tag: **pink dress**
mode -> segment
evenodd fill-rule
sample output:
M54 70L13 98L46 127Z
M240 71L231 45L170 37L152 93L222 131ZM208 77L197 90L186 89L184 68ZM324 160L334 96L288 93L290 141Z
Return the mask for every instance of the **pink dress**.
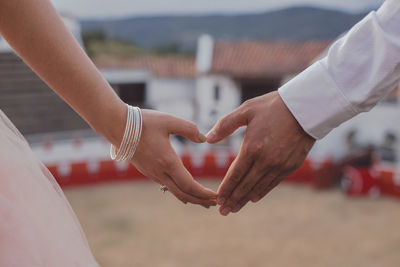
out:
M0 109L0 267L9 267L98 267L79 223L65 196L54 178L44 165L38 160L23 137Z

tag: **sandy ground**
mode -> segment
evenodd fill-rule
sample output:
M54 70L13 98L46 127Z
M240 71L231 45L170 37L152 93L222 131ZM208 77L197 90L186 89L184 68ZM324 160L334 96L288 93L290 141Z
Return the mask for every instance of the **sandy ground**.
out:
M364 266L383 267L400 266L400 201L388 198L373 200L363 198L357 199L349 199L337 190L325 192L316 192L305 186L283 184L257 205L253 204L238 214L225 217L218 215L216 208L208 210L198 207L180 204L168 193L162 195L156 184L144 182L129 182L71 189L67 189L66 193L83 226L94 254L102 267L129 267L133 266L156 267L222 267L267 266L282 267L297 266L351 267ZM209 187L216 188L218 183L208 182Z

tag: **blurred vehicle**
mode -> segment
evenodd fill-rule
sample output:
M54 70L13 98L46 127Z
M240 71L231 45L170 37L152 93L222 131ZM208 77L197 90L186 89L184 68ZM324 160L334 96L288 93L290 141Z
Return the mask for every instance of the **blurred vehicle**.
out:
M400 197L400 175L397 156L399 151L395 149L397 144L393 143L388 147L385 139L384 145L376 150L373 158L371 164L358 166L349 164L346 165L343 172L342 186L346 193L352 196L367 195L374 198L384 194L392 195ZM394 141L393 134L390 134L389 138Z

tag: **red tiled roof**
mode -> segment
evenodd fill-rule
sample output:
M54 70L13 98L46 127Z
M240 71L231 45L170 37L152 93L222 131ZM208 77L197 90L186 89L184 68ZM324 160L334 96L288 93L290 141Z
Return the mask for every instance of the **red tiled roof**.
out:
M287 74L295 74L300 72L309 66L315 58L316 58L329 46L331 42L325 41L311 41L300 43L277 42L243 41L241 42L216 42L214 49L213 61L211 73L226 74L238 78L253 78L278 77Z
M278 42L246 41L236 42L215 42L211 73L231 75L236 78L257 78L280 77L283 75L299 73L311 64L311 62L321 54L331 43L327 41L311 41L300 43ZM181 78L195 78L197 73L194 57L177 55L156 56L154 55L143 55L132 57L120 57L103 55L95 58L94 61L98 68L126 68L151 71L158 77Z
M112 56L104 56L95 57L94 62L98 68L125 68L142 70L151 71L155 75L159 77L178 78L194 78L196 75L195 61L194 57L175 55L160 56L148 55L144 55L132 57L126 57L124 58Z

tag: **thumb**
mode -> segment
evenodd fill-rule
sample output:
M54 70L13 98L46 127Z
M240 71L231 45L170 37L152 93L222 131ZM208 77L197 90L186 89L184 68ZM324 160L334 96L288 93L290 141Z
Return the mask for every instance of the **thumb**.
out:
M206 141L206 137L201 133L200 132L197 126L192 122L186 120L171 116L169 121L168 122L168 128L169 134L175 134L180 135L194 142L199 143L203 143Z
M235 110L218 121L217 123L210 131L207 135L207 142L210 143L216 143L222 140L233 133L238 128L247 124L247 114L242 107L239 107L239 108Z

